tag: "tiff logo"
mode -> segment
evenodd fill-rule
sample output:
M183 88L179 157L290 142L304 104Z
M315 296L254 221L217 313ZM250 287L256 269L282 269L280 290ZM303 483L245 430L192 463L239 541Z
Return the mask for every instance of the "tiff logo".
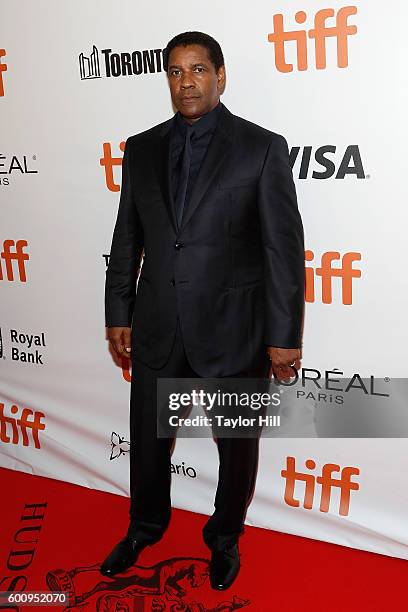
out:
M31 434L35 449L40 449L39 431L45 429L45 423L40 421L45 417L44 413L26 408L22 409L20 417L6 416L4 413L4 404L0 402L0 441L6 443L11 443L15 445L19 444L21 432L23 446L30 446L30 442L27 430L31 430ZM16 415L20 409L14 403L9 410L12 415ZM11 438L9 434L11 430Z
M100 71L99 58L99 54L97 48L93 44L93 50L89 57L86 57L82 52L79 56L79 60L80 76L81 80L97 78L101 78Z
M3 244L3 250L0 254L0 280L4 280L3 272L2 259L5 263L6 280L10 281L14 281L13 260L17 261L19 280L22 282L26 282L27 278L26 279L25 261L29 260L29 255L23 252L23 250L28 244L26 240L19 240L15 242L14 240L5 240ZM13 253L12 249L15 245L15 250Z
M273 19L274 31L268 35L268 41L275 45L275 66L281 72L293 72L293 64L286 62L285 43L295 40L297 56L297 70L303 71L308 69L307 37L314 39L315 55L315 63L316 69L326 69L326 38L335 37L337 44L337 67L342 68L348 67L348 36L356 34L357 26L348 24L348 17L357 13L357 9L354 5L340 8L336 16L335 25L328 27L326 23L327 19L335 16L335 10L330 8L318 10L314 18L314 27L308 31L306 29L289 31L285 31L283 20L283 14L274 14ZM303 11L298 11L295 15L295 19L298 24L304 24L308 15Z
M0 49L0 97L4 97L4 87L2 73L6 71L7 71L7 64L2 63L1 58L6 55L6 53L5 49Z
M315 270L311 267L305 265L305 301L311 303L315 301L315 275L321 277L321 294L323 304L332 304L332 278L335 277L341 278L341 287L342 303L345 305L351 305L353 296L352 291L353 278L361 278L361 271L353 268L353 261L361 261L361 254L356 252L350 252L346 253L341 257L340 252L330 251L323 253L321 260L321 266ZM311 262L314 258L314 253L310 250L305 250L305 262ZM332 262L341 260L341 265L337 267L333 267Z
M105 179L106 185L109 190L113 192L120 192L120 184L115 183L114 177L114 173L113 168L116 166L121 166L123 157L113 157L112 154L111 143L103 143L103 156L100 160L100 164L105 170ZM119 147L122 152L124 152L125 146L125 141L119 142Z
M316 476L312 474L296 471L295 466L295 458L290 456L287 458L286 469L281 470L281 475L286 480L285 488L284 499L287 504L293 507L300 507L300 501L294 497L296 481L305 483L304 491L303 506L306 509L312 509L314 500L316 483L321 485L320 496L320 504L319 508L321 512L328 512L330 506L332 488L340 488L339 514L346 517L349 513L350 501L350 494L351 490L359 490L359 484L355 482L351 481L351 476L360 474L360 470L355 467L345 467L341 469L339 465L333 463L323 464L321 476ZM316 462L309 458L305 463L306 469L313 470L316 468ZM340 478L333 478L333 472L340 472Z

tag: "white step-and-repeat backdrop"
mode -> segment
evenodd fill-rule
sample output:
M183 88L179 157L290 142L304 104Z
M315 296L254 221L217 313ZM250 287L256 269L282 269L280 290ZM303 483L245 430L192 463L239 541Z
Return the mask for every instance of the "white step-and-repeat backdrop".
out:
M162 47L178 32L195 29L210 33L223 45L228 79L223 101L232 112L284 135L288 140L305 231L307 280L303 364L305 376L319 376L324 397L309 399L335 403L337 394L324 381L356 375L383 382L406 375L407 301L404 230L407 221L406 180L406 121L407 95L406 38L407 6L403 3L288 0L284 2L209 1L201 5L183 0L136 3L132 1L51 2L37 0L27 3L3 3L0 25L0 195L1 199L0 260L1 319L0 458L2 466L124 495L128 495L128 405L131 373L126 363L119 367L113 361L105 337L103 299L105 272L120 193L123 148L126 138L170 117L173 113L162 63ZM263 439L256 493L247 518L247 523L408 559L408 527L407 444L405 439L281 438ZM180 439L173 456L173 505L211 514L219 460L214 441ZM317 425L313 413L303 435ZM364 395L374 396L372 387Z

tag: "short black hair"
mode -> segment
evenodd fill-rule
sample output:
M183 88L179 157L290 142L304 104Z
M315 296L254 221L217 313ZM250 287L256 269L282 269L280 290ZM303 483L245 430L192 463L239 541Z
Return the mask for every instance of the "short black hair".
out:
M163 52L163 63L166 73L168 69L168 61L171 51L178 46L200 45L206 48L210 59L215 68L216 72L218 72L219 68L224 65L224 60L223 53L219 44L214 38L209 35L202 32L194 31L187 31L177 35L170 40Z

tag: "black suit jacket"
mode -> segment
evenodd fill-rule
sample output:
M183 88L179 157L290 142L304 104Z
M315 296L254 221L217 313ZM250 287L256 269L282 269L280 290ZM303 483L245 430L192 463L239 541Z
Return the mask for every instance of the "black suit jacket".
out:
M222 112L202 165L181 227L177 228L170 186L168 155L170 129L174 118L127 139L123 158L121 194L106 276L105 311L107 326L132 326L132 356L153 368L161 368L169 357L179 315L186 353L192 367L202 377L228 376L252 368L268 346L294 348L300 346L304 295L304 252L303 231L289 159L287 142L283 137L236 116L222 105ZM144 257L138 282L137 278L143 249Z

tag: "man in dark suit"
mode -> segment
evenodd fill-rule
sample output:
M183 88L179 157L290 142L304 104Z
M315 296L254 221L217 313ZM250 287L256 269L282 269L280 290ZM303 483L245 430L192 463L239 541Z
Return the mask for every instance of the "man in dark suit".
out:
M170 520L170 458L172 439L157 438L156 384L158 378L276 376L282 380L290 375L290 366L300 367L301 328L304 299L304 251L302 223L298 208L286 139L234 115L219 101L225 86L225 68L221 46L210 36L197 32L186 32L170 40L165 51L165 63L172 101L177 112L173 118L127 140L122 165L122 188L106 278L105 306L109 340L119 355L129 355L133 361L130 406L130 522L127 535L117 544L101 566L101 573L110 577L134 564L143 548L159 541ZM203 529L204 540L211 549L210 580L213 588L224 589L231 585L239 570L238 538L243 529L245 512L254 488L258 447L257 438L219 438L217 442L220 459L219 477L214 512ZM144 258L138 282L137 277L143 250Z

